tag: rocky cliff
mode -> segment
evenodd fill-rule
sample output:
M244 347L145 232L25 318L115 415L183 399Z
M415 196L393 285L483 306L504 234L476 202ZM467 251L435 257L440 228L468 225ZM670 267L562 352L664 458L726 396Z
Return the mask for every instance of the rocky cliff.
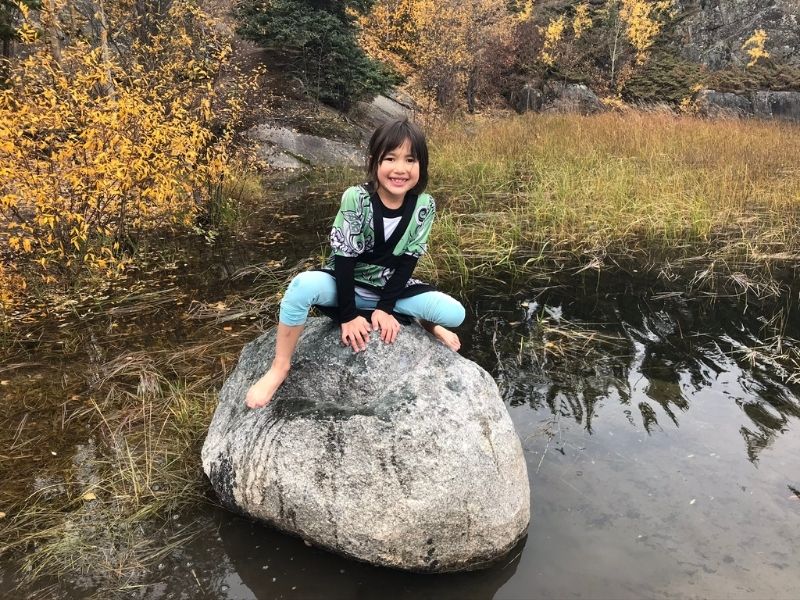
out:
M679 49L684 58L703 64L713 70L745 65L749 60L742 46L757 28L765 30L768 36L766 47L771 59L776 63L800 66L800 0L678 0L678 12L676 30L680 42Z

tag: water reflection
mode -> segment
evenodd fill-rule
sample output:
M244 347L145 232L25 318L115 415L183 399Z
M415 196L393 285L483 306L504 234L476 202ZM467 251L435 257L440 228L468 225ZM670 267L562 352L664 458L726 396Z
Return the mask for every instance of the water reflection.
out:
M740 409L747 418L740 431L749 461L758 462L759 454L788 429L789 420L800 416L798 386L787 383L790 371L782 363L800 335L800 326L787 320L785 306L745 305L729 301L688 300L675 294L660 299L641 293L592 293L580 297L560 295L555 291L530 299L521 294L514 300L495 299L494 310L477 321L471 350L482 365L494 372L506 400L513 406L525 404L536 410L546 406L555 415L573 420L591 433L598 406L608 402L618 404L633 426L639 423L649 433L681 425L681 419L700 395L714 394Z
M465 598L486 599L494 597L496 593L516 572L525 544L524 538L505 559L488 569L476 572L436 575L421 575L372 566L343 558L320 549L309 547L301 540L244 519L220 512L215 515L224 555L250 594L235 594L227 597L267 599L282 597L295 598L368 598L389 597L402 600L427 598L461 600Z

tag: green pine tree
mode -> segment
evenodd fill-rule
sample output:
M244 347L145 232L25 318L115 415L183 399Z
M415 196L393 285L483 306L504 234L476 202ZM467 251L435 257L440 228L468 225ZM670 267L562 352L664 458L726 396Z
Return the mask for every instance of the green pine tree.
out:
M369 10L372 0L328 1L298 0L244 0L239 9L240 26L239 33L280 54L288 61L288 72L301 80L310 96L345 111L357 101L372 98L397 82L397 77L385 66L369 58L358 45L355 19L350 10L362 13Z

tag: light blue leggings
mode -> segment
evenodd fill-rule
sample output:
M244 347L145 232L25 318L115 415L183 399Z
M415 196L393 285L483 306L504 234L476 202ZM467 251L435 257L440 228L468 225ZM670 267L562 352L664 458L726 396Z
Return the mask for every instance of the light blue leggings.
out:
M279 319L281 323L292 326L304 324L308 316L309 309L313 305L332 307L337 306L337 295L335 278L328 273L320 271L309 271L298 274L290 283L281 302ZM411 297L397 300L394 311L400 313L448 327L455 327L461 324L465 317L465 310L460 302L440 291L423 292ZM365 299L356 294L355 301L358 309L374 309L378 301Z

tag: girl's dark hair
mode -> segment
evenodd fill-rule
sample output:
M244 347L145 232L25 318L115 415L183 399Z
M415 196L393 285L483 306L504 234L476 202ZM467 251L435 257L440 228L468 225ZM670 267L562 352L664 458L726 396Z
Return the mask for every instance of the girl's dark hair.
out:
M378 188L377 175L378 166L387 154L401 145L408 138L411 148L411 153L419 164L419 180L416 186L409 191L414 194L421 194L427 186L428 180L428 151L424 133L417 125L405 119L385 122L377 128L371 137L368 148L367 161L366 165L369 182L374 189Z

